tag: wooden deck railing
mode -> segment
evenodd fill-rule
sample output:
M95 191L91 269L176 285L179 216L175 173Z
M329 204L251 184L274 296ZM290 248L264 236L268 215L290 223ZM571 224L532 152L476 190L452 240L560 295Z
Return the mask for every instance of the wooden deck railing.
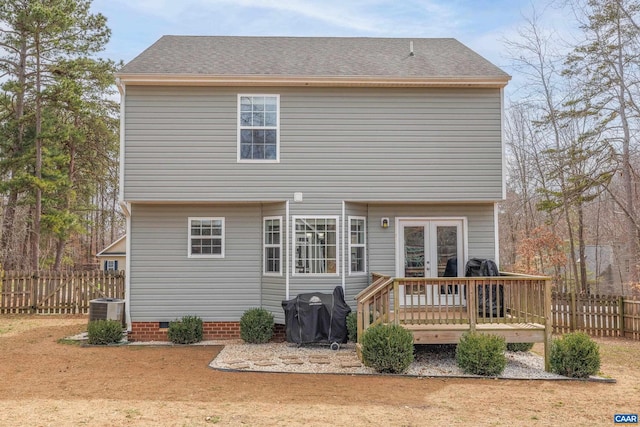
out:
M551 316L551 283L550 278L506 273L493 277L417 278L397 278L373 273L371 285L357 295L357 325L359 341L368 327L381 323L393 323L401 325L413 331L415 343L456 343L464 332L478 330L503 336L509 342L544 342L545 360L545 370L549 370L552 325Z
M388 322L390 318L392 307L392 301L391 294L393 290L393 280L391 277L375 273L372 273L372 284L356 296L357 304L357 331L358 337L361 337L363 332L370 326L383 322Z
M358 307L358 331L359 335L370 326L381 322L408 325L433 325L468 324L470 330L475 330L478 324L534 324L543 326L551 332L551 284L549 278L508 273L501 273L501 276L489 277L421 278L394 278L379 274L373 274L371 285L356 296Z

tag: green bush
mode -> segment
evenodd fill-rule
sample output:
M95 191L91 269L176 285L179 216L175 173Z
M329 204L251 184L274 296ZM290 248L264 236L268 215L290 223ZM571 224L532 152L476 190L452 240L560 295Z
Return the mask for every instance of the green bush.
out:
M365 365L372 367L378 372L387 373L402 373L406 371L414 359L414 353L413 336L411 332L404 328L398 325L392 325L380 324L368 328L363 334L361 338L362 350L362 354Z
M190 344L202 341L203 335L203 323L202 319L196 316L184 316L179 320L169 322L168 337L170 341L176 344Z
M240 333L241 337L245 342L257 344L267 342L272 338L274 329L274 318L272 314L263 308L254 308L246 311L242 316L240 322Z
M95 320L88 323L88 343L92 345L104 345L117 343L122 340L123 332L122 322L115 320Z
M551 347L550 364L552 372L568 377L581 378L585 378L598 372L600 368L600 357L598 345L585 333L578 332L566 334L561 338L554 340Z
M456 357L457 365L466 373L489 376L496 376L502 373L505 367L507 362L505 354L506 346L504 338L495 335L465 332L462 337L456 348Z
M506 347L508 351L515 352L526 352L530 351L533 347L534 343L507 343Z
M347 315L346 321L348 336L348 340L352 342L357 342L357 313L352 311L348 316Z

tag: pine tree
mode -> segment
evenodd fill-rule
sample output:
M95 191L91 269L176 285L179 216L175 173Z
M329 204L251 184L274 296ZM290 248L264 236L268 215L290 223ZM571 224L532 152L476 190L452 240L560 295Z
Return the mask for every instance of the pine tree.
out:
M21 202L30 206L30 267L37 270L40 266L40 254L43 213L46 226L64 240L75 226L70 218L60 214L56 221L52 220L52 203L47 197L54 197L78 183L74 156L79 152L74 149L78 126L72 131L64 126L89 120L84 115L99 117L102 113L107 121L113 112L98 106L97 99L103 97L91 91L92 105L85 94L98 81L102 83L96 87L105 88L112 84L115 63L93 59L95 55L103 49L110 36L104 15L90 13L91 2L86 0L6 0L0 4L0 74L6 77L3 88L9 99L3 103L4 113L3 133L8 138L2 145L2 172L6 179L1 190L8 193L2 227L2 243L5 268L12 267L16 260L14 247L15 213ZM75 198L74 192L70 190L65 198L67 214Z

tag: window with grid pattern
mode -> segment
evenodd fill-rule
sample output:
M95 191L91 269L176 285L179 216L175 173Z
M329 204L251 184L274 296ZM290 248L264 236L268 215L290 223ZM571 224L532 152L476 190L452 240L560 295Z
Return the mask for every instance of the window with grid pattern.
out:
M238 140L239 148L238 161L279 161L279 95L239 95L238 106L239 121Z
M220 258L224 257L224 218L215 218L189 218L189 257L203 257Z
M349 247L349 252L350 258L349 263L349 274L358 273L366 273L366 219L363 217L349 217L350 230Z
M281 217L264 217L264 224L264 274L272 274L281 275L281 250L282 244L281 221L282 223Z

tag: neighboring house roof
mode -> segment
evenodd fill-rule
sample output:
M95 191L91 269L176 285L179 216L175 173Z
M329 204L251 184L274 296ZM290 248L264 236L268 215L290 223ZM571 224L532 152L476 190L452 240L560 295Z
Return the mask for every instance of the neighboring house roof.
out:
M117 75L122 81L140 84L179 80L215 84L236 84L243 81L249 84L278 81L304 85L329 85L341 80L367 82L374 84L385 82L393 84L467 84L503 87L510 78L508 74L453 38L348 38L326 37L241 37L219 36L164 36L123 67Z
M126 235L123 235L101 251L95 255L98 257L105 256L126 256L126 250L121 249L124 247L126 248L125 243L126 245Z

